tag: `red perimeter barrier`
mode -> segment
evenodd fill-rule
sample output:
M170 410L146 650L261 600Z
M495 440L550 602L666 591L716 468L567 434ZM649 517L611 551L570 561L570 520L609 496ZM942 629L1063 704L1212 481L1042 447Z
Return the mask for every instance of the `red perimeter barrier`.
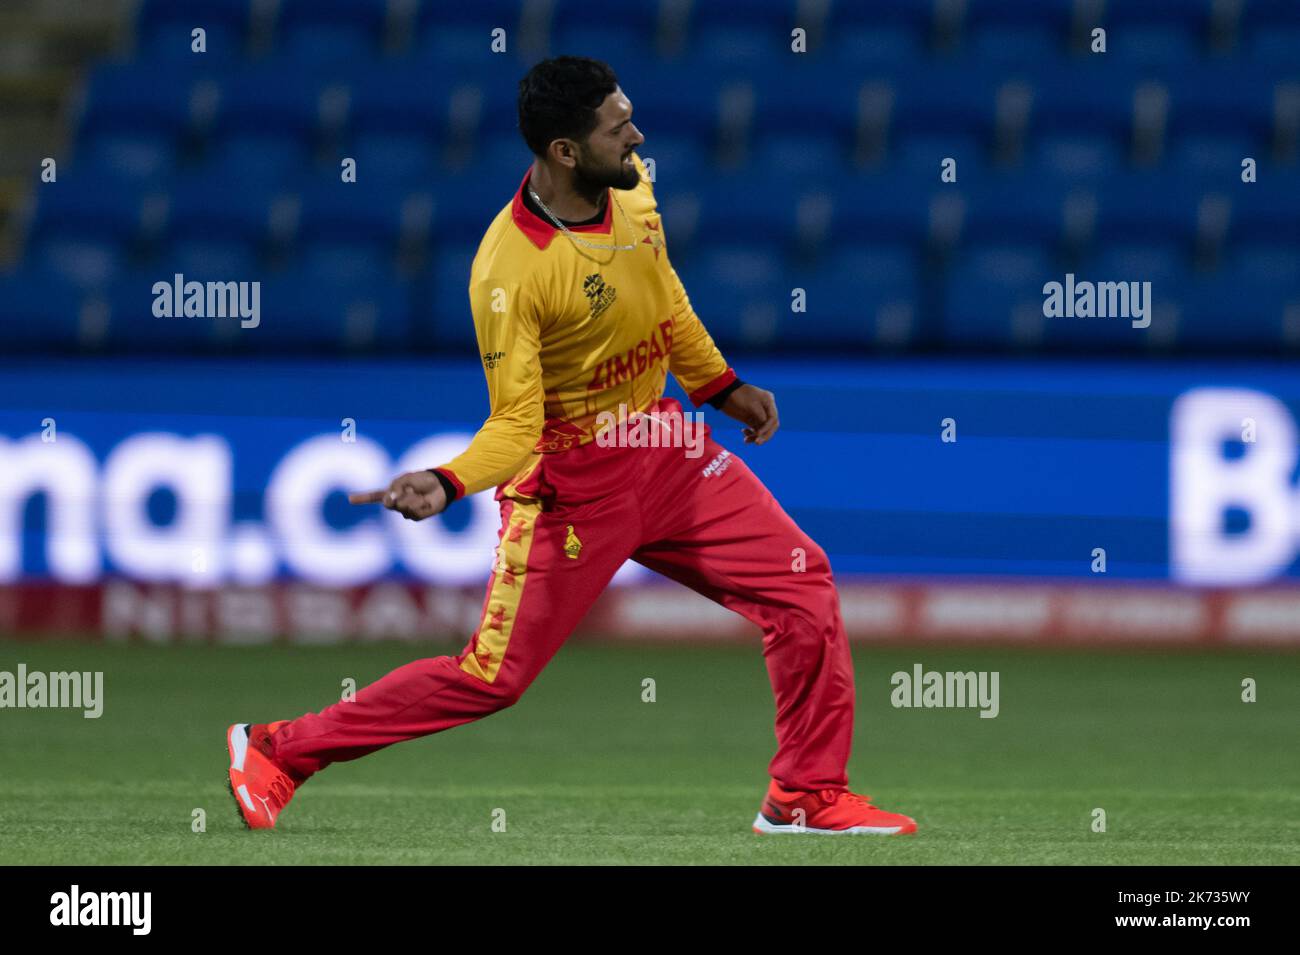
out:
M839 584L845 626L853 642L876 644L1115 645L1182 647L1238 646L1300 648L1300 587L1276 587L1242 590L1198 590L1165 585L998 582L850 581ZM253 644L273 642L324 644L385 639L463 642L475 630L482 607L483 588L452 588L389 582L351 588L323 588L295 582L204 590L118 579L85 586L25 583L0 587L0 634L27 639L67 636L125 642ZM757 639L758 629L744 619L683 588L668 584L611 587L599 600L578 630L577 639L730 642Z

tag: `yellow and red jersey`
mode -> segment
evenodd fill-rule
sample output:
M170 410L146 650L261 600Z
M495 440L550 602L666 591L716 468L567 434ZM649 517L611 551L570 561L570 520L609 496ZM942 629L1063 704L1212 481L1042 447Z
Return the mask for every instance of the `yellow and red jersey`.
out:
M633 190L609 190L603 223L568 228L587 242L604 246L636 244L631 250L589 249L528 209L523 200L531 168L510 203L497 214L482 240L470 271L469 298L488 387L490 414L466 450L437 470L455 486L459 496L472 494L529 472L541 454L563 451L595 440L598 414L645 411L661 397L670 371L698 406L728 386L736 378L699 319L669 259L659 213L644 162L633 153L641 181Z

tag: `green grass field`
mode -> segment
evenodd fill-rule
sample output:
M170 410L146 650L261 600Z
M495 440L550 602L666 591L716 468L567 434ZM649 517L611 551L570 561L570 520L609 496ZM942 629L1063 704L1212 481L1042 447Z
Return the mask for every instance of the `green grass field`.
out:
M518 705L485 720L329 768L302 788L274 833L249 833L241 829L224 785L226 724L294 716L337 699L345 677L363 685L409 659L447 649L393 645L304 648L118 647L0 642L0 670L103 670L106 708L98 721L69 710L0 709L0 863L53 864L1009 864L1294 864L1300 861L1300 656L1251 653L1183 654L897 649L856 652L859 706L850 782L882 806L914 815L921 830L916 837L761 837L750 832L774 746L771 695L758 647L605 647L575 642L566 647ZM893 709L889 676L918 662L933 670L999 670L1002 713L980 720L976 710ZM1258 681L1258 703L1241 702L1242 678ZM657 702L640 701L644 677L656 679ZM1107 832L1091 832L1092 809L1107 811ZM195 808L206 811L206 832L190 831ZM491 829L495 809L506 810L506 832Z

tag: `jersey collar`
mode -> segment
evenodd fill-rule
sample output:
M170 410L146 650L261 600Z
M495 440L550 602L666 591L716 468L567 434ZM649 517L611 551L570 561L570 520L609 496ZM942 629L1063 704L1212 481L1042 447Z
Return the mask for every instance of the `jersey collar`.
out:
M529 181L532 170L531 165L526 172L514 196L512 204L512 219L521 231L541 250L546 250L558 230L550 221L538 216L529 209L523 200L523 195ZM604 219L601 223L581 226L568 226L569 231L576 233L588 232L609 233L611 229L612 197L607 197Z

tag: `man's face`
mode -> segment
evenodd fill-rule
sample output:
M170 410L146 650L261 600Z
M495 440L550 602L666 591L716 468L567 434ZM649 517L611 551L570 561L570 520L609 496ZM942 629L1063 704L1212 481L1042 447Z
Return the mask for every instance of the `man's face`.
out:
M632 152L644 142L644 138L631 120L632 104L617 86L597 110L597 125L584 144L579 144L575 168L576 187L585 192L595 192L608 187L625 190L634 188L639 183L639 174L630 157Z

